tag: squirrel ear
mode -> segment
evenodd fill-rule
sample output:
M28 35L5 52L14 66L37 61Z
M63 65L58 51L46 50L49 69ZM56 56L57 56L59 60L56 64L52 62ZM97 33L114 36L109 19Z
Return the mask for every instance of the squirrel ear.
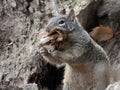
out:
M73 9L71 9L67 16L68 19L74 20L75 18L75 13Z

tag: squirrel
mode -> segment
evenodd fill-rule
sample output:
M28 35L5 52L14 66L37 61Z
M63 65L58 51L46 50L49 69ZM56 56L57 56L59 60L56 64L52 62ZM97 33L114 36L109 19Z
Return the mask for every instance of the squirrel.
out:
M51 18L46 27L45 31L49 33L50 31L51 33L53 29L58 31L62 33L63 35L63 39L60 41L55 43L58 43L50 45L50 41L48 45L44 44L41 45L40 52L44 59L45 59L51 63L56 64L60 64L65 63L65 69L63 83L63 90L105 90L105 89L109 83L109 72L110 62L108 57L106 53L101 46L96 43L84 29L79 22L75 16L74 10L72 8L69 13L66 15L58 15L55 17ZM47 50L49 49L45 47L48 46L50 46L54 47L53 50ZM53 41L53 39L50 40ZM58 48L59 46L60 48L60 49ZM65 39L64 37L65 35Z

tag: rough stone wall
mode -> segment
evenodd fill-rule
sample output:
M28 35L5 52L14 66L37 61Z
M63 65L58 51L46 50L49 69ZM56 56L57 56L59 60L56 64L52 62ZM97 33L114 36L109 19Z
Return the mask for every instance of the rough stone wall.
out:
M49 1L51 0L0 0L0 89L5 90L37 90L43 90L43 88L46 90L48 89L43 85L41 85L46 83L43 83L46 79L57 72L56 77L60 77L58 78L62 80L63 68L59 70L54 67L50 66L46 61L44 61L39 53L39 41L38 34L41 29L44 28L47 22L52 15L53 12L51 3ZM105 42L100 43L104 48L108 54L115 65L114 66L116 69L116 62L119 66L120 57L120 53L119 49L120 43L120 37L119 39L120 33L119 31L120 27L120 1L118 0L59 0L59 8L61 9L65 8L68 12L70 7L73 7L75 11L76 15L81 23L88 32L90 32L92 28L96 26L101 24L110 26L113 30L115 33L114 37L110 40ZM61 80L60 80L56 83L61 82ZM47 81L47 85L50 83L48 82ZM53 71L54 73L51 72Z
M38 41L37 40L37 34L44 25L44 21L45 17L44 16L45 8L40 8L45 6L44 1L34 0L1 0L0 3L0 69L0 81L1 85L9 86L18 86L21 88L27 85L27 83L31 82L31 80L30 80L32 75L37 75L33 77L35 77L38 78L38 76L41 77L38 82L35 78L34 79L32 83L41 82L40 81L46 72L46 67L43 67L47 64L43 60L40 55L37 51L38 50L36 47ZM6 88L5 90L8 88L0 86L1 89ZM36 89L33 89L36 90L38 90L36 85ZM8 89L11 90L12 90L12 87ZM31 89L28 90L33 90L32 87ZM32 86L32 84L31 83L31 88Z

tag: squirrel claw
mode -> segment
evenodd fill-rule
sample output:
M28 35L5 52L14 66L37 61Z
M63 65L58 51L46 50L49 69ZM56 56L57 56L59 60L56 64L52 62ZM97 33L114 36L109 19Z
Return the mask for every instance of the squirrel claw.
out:
M40 48L40 53L43 54L47 54L49 52L43 47Z

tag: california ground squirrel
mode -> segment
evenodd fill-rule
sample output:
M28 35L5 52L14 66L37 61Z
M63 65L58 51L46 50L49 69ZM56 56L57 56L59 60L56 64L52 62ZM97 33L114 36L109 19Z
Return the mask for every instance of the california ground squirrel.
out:
M109 74L109 60L105 52L102 47L99 46L89 35L82 27L75 17L74 11L73 9L66 15L59 15L51 19L46 27L46 30L48 33L52 31L50 30L56 30L62 33L63 35L63 39L57 41L60 41L58 42L53 42L58 44L50 44L51 43L50 41L48 45L48 40L47 42L47 46L51 45L52 46L55 48L52 50L48 50L48 48L46 48L46 44L41 42L43 44L40 50L41 54L45 59L54 64L59 64L64 63L66 64L64 77L63 84L64 82L63 90L105 90L106 87L109 83L108 72ZM54 33L50 34L52 36L53 34ZM64 40L64 36L66 36L65 38ZM52 39L51 39L52 41L54 40ZM60 49L58 47L59 45ZM50 36L45 36L48 37Z

